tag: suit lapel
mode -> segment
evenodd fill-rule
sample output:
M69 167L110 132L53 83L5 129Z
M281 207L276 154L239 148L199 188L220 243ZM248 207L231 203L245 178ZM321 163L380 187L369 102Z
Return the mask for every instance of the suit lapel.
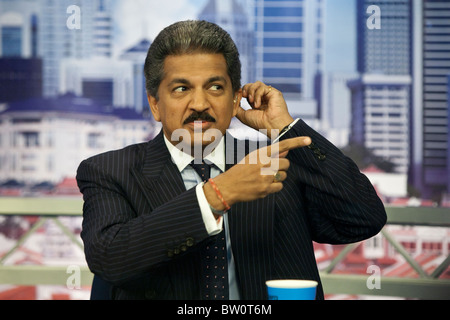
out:
M275 206L275 196L271 195L262 199L244 203L237 203L233 205L228 215L231 241L242 293L244 299L266 299L266 291L265 280L270 279L272 272L272 262L274 258L273 247L273 230ZM235 139L228 134L226 137L226 152L233 152L233 162L227 161L226 170L230 169L233 165L241 160L244 155L248 154L249 144ZM227 154L227 160L231 158Z
M148 144L143 157L142 167L132 168L131 172L138 182L152 210L169 201L173 198L186 190L180 174L176 166L171 159L170 154L165 144L162 131Z

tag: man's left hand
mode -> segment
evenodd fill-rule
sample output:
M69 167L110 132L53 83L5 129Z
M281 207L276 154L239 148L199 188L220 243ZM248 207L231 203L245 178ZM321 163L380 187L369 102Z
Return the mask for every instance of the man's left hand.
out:
M258 82L246 84L242 89L242 97L247 99L247 100L252 109L246 110L239 106L237 114L237 118L246 125L256 130L265 129L267 130L267 135L271 138L275 138L276 136L272 137L272 130L277 130L276 135L286 126L295 120L290 115L283 94L278 90L259 81Z

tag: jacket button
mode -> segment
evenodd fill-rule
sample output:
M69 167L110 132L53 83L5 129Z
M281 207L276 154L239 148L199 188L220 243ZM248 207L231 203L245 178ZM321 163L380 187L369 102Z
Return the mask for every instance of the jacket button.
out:
M322 154L318 156L318 159L322 161L326 159L326 156Z
M171 258L174 256L174 251L170 249L169 248L167 255L168 253L168 257Z
M187 247L192 247L195 243L194 238L190 237L187 238L185 244L186 242Z

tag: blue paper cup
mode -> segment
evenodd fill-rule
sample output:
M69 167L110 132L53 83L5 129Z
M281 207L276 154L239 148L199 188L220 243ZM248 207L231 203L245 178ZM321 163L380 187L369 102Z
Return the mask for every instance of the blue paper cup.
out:
M318 282L310 280L295 280L288 279L284 280L272 280L266 281L266 284L268 292L269 300L315 300L316 294L316 289Z

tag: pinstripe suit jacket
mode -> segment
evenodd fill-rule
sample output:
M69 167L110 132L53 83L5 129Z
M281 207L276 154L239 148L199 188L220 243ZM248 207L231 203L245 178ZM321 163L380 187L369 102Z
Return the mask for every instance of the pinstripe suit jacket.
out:
M161 133L150 142L130 146L121 150L108 152L83 161L78 169L77 178L79 187L84 196L82 239L85 245L86 258L91 271L113 285L113 299L200 299L199 276L201 259L198 248L203 242L211 240L205 229L196 197L195 188L186 191L181 176L171 159ZM288 278L312 279L320 281L314 255L312 241L340 244L359 241L377 234L386 222L385 208L367 178L361 174L355 164L328 141L300 120L282 139L297 136L311 136L314 146L290 151L288 157L291 163L283 190L259 200L233 205L229 214L230 234L242 299L267 299L265 280ZM233 139L235 154L243 154L238 147L243 145L227 135L226 139ZM322 288L319 284L317 298L323 298Z

